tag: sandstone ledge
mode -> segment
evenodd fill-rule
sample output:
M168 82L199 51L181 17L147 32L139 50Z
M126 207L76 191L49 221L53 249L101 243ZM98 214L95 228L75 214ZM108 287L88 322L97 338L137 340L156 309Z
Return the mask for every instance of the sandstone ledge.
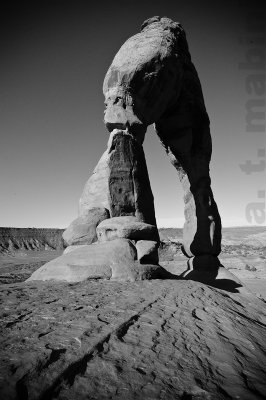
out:
M254 298L226 292L197 282L180 280L129 282L112 282L103 280L72 283L33 282L0 286L2 307L1 340L0 392L3 399L129 399L218 399L239 398L249 400L263 398L266 388L265 327L266 316L263 302Z

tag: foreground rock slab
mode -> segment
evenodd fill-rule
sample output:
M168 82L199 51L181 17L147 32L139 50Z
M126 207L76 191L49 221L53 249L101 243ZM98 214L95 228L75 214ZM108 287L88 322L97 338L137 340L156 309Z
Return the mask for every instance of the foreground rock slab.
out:
M257 299L227 292L197 282L178 280L127 282L114 282L101 280L76 283L64 283L34 282L6 285L1 285L0 300L2 305L1 332L0 394L2 399L65 399L179 399L237 399L252 400L265 398L266 385L265 325L266 321L265 304Z
M127 239L120 238L108 242L96 243L89 245L71 246L69 251L64 252L64 254L45 264L35 271L26 281L42 280L43 281L56 281L79 282L89 279L114 279L124 281L133 281L145 279L159 278L166 275L166 271L161 266L149 264L140 264L137 260L137 250L133 243Z

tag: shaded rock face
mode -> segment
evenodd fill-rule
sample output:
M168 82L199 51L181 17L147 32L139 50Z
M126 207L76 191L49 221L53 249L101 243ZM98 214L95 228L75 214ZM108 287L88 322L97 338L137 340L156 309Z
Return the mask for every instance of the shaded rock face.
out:
M126 215L131 215L136 216L138 220L149 224L156 225L153 195L151 189L147 167L144 152L142 146L137 142L133 136L124 131L120 131L114 130L111 135L109 141L110 156L109 163L109 175L108 184L110 204L110 216L115 217Z
M136 216L138 220L149 224L156 225L153 196L151 189L146 163L145 157L142 146L128 132L120 130L114 130L111 134L109 139L107 148L96 167L92 175L87 182L84 188L79 205L79 215L82 217L88 213L93 207L105 207L109 212L111 217L126 216Z
M143 23L141 32L128 39L117 53L104 79L103 90L105 97L106 108L105 113L105 123L107 128L111 133L114 128L125 129L134 136L139 143L143 142L147 126L154 123L156 132L170 159L177 171L184 190L185 214L186 221L183 232L183 251L189 257L207 255L213 255L213 266L217 264L216 259L221 250L221 222L219 214L210 185L209 166L212 149L208 115L205 106L200 82L189 52L184 30L181 25L167 18L161 18L156 16L147 20Z
M158 264L159 260L158 249L158 243L157 241L149 240L139 240L136 244L138 259L141 263L147 263Z
M114 128L127 129L133 132L141 139L141 134L145 131L147 126L153 123L172 105L178 100L181 84L182 67L177 57L181 57L188 64L190 59L184 31L180 24L165 18L154 17L144 22L141 32L128 39L117 53L104 79L103 88L106 104L105 120L107 128L111 132Z

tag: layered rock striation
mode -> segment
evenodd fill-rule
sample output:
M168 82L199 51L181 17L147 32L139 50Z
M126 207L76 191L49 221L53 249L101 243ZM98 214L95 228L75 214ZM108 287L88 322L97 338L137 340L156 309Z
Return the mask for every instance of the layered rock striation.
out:
M18 251L23 250L27 251L34 250L56 250L63 249L64 245L62 237L63 229L35 228L18 228L0 227L0 254L14 254Z

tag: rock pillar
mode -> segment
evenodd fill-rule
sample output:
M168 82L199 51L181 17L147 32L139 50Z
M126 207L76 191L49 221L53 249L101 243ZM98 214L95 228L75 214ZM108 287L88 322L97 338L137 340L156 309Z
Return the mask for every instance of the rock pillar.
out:
M158 263L158 252L159 236L156 223L153 196L150 184L145 157L142 146L134 137L124 130L115 129L110 135L107 148L86 184L79 202L79 217L73 221L63 234L63 238L68 245L90 244L98 241L102 242L119 238L133 239L136 245L139 240L140 242L137 246L140 262ZM104 222L108 219L108 223Z

